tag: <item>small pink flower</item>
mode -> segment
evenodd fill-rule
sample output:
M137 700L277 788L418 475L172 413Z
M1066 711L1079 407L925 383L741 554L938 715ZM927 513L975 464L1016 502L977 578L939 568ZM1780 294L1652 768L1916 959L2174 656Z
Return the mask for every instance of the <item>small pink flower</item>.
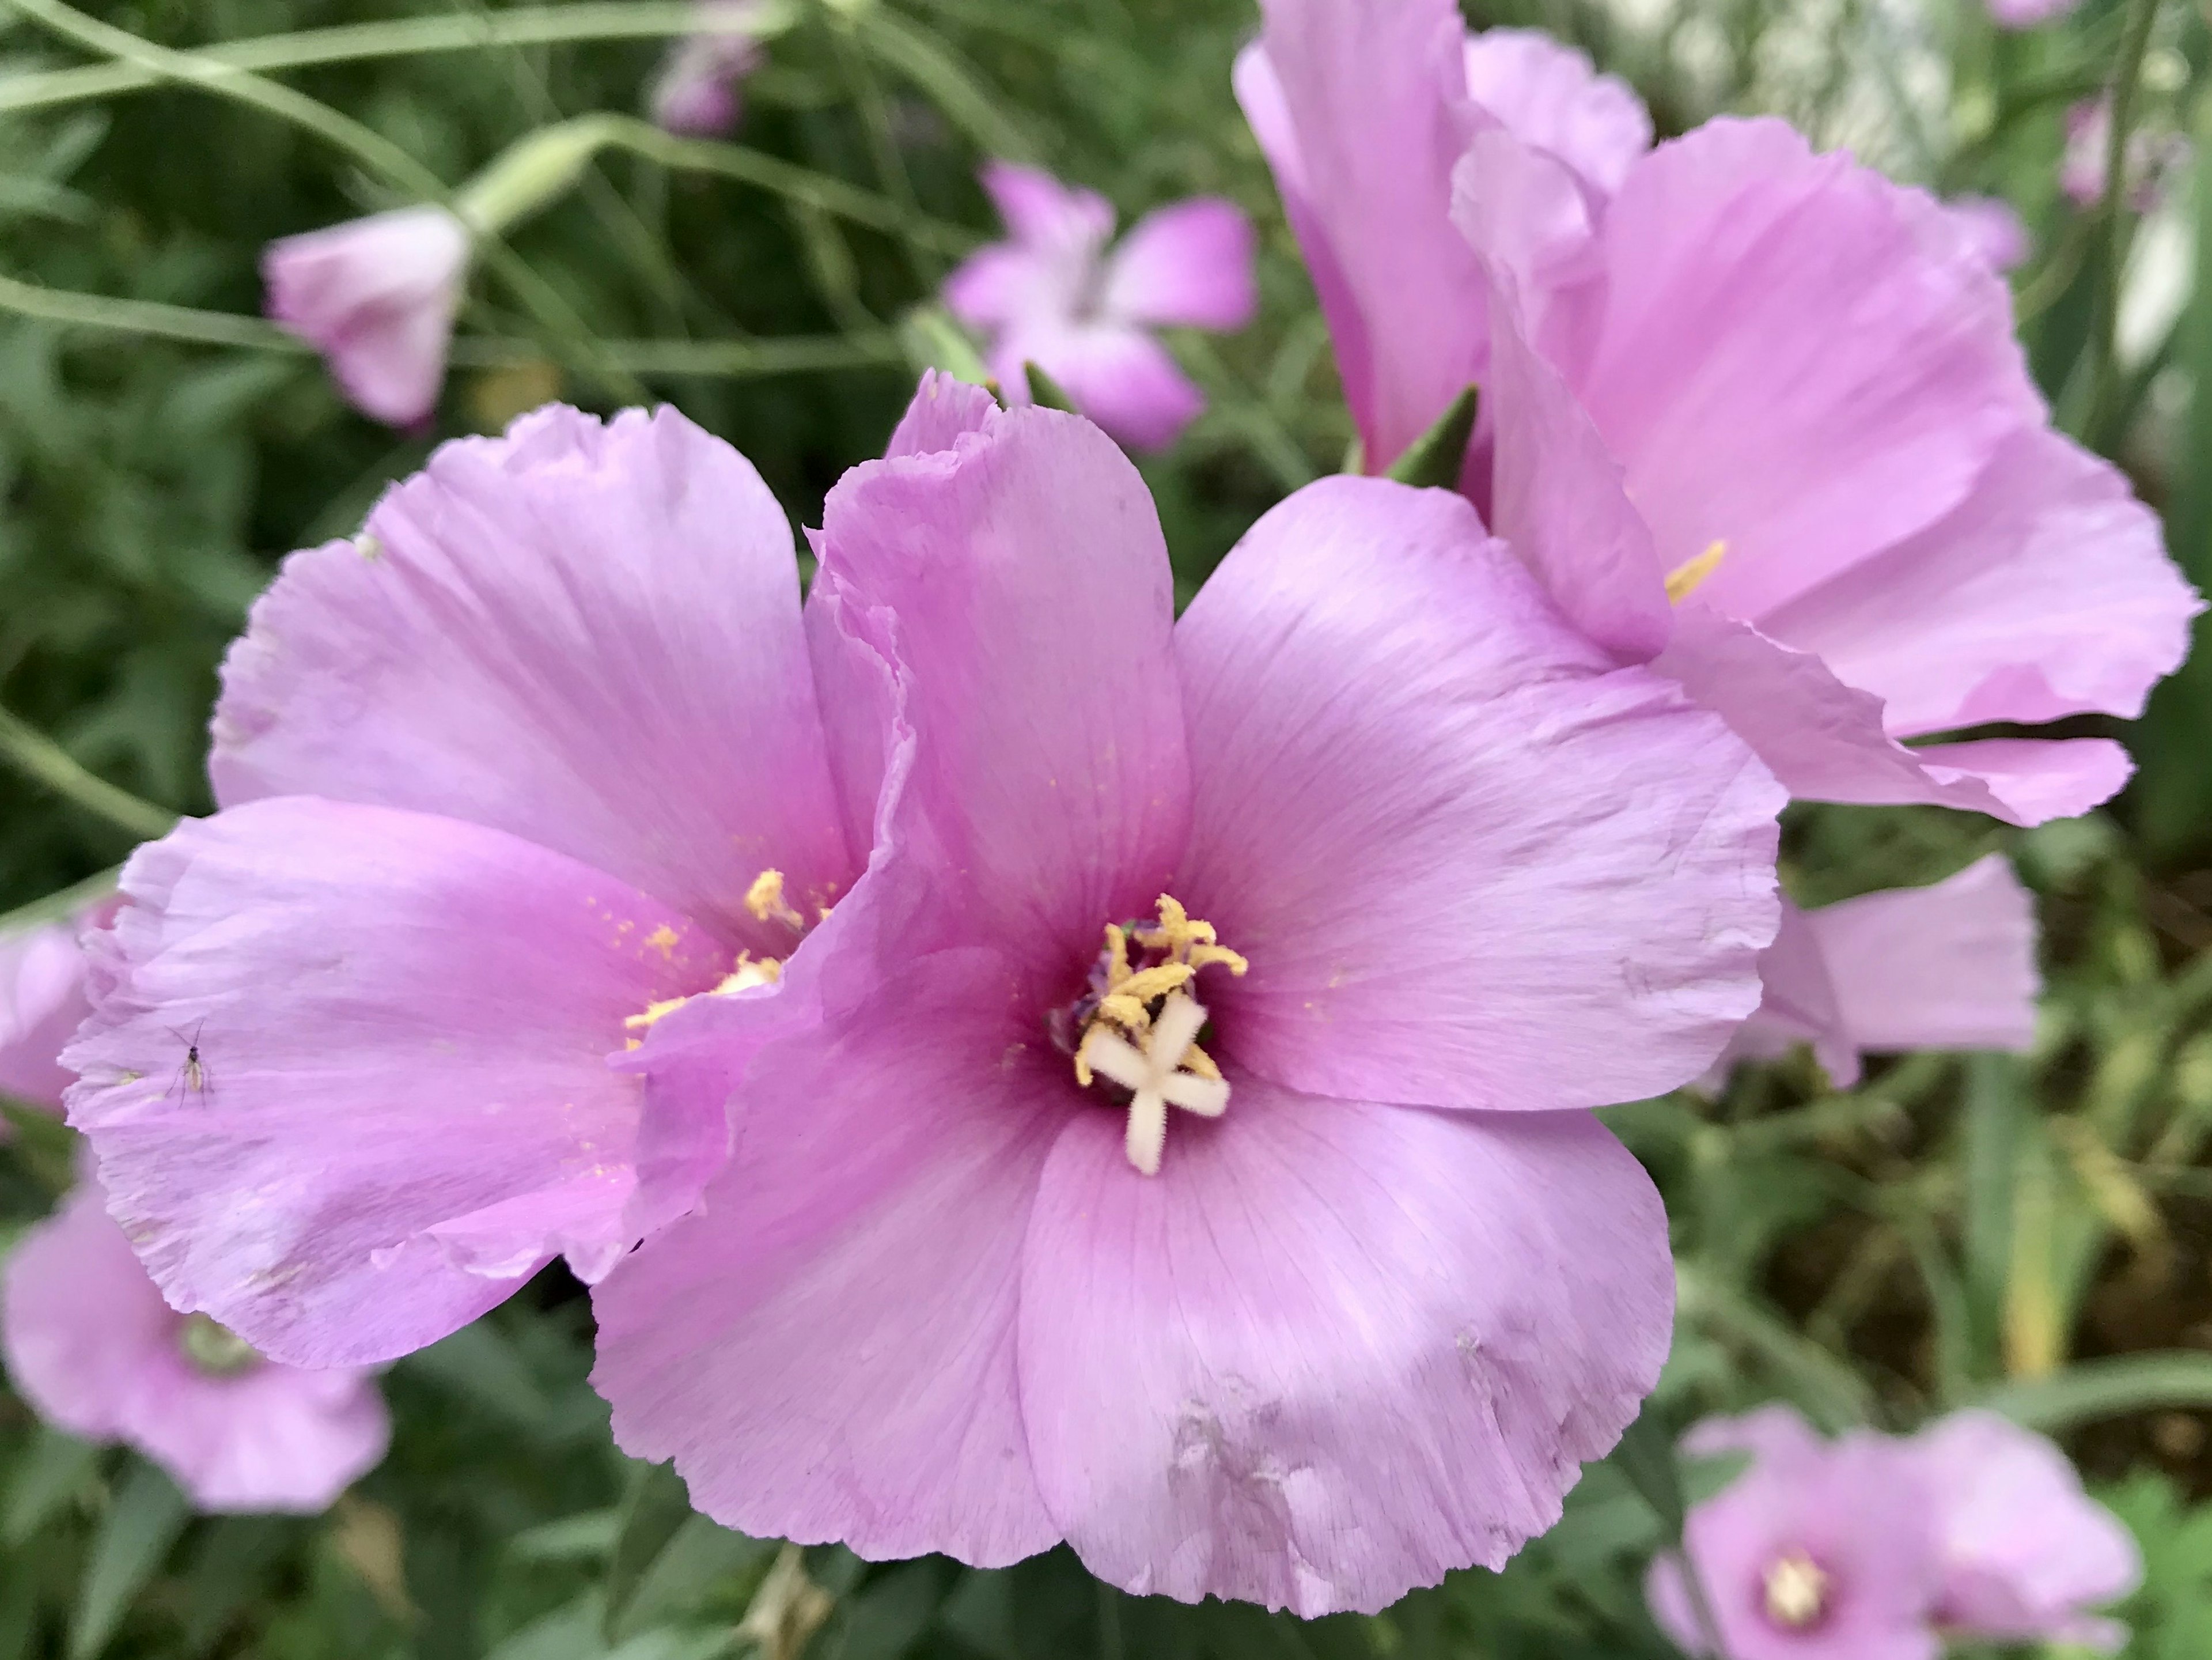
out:
M2065 117L2066 143L2058 169L2059 190L2080 208L2091 208L2104 199L2111 143L2111 95L2107 93L2072 105ZM2153 212L2163 201L2175 171L2188 159L2189 142L2179 133L2138 127L2130 139L2124 169L2129 209L2140 215Z
M470 236L458 218L441 207L424 206L387 212L270 243L262 260L268 314L319 350L345 395L365 413L392 426L407 427L426 421L435 407L470 256Z
M1150 213L1109 253L1115 216L1109 204L1093 192L1068 189L1044 173L1005 162L992 162L981 177L1010 233L1009 240L976 252L948 278L944 298L957 318L988 336L992 372L1014 401L1028 401L1025 362L1034 362L1061 385L1081 411L1122 441L1141 450L1165 448L1204 407L1204 398L1152 332L1164 325L1231 331L1248 323L1256 306L1252 228L1241 210L1218 198L1194 198Z
M2135 1539L2111 1512L2087 1498L2070 1462L2051 1442L1990 1413L1960 1412L1936 1423L1910 1444L1938 1499L1943 1583L1936 1617L1945 1627L2003 1641L2045 1640L2117 1652L2128 1640L2125 1627L2090 1611L2130 1593L2142 1579L2142 1560Z
M2009 204L1996 197L1966 195L1950 198L1946 204L1954 222L1971 246L1993 270L2001 273L2011 271L2025 263L2032 252L2032 240L2025 224Z
M897 956L821 1025L754 1054L736 1113L737 1153L694 1214L647 1240L595 1289L600 1388L626 1450L675 1462L706 1511L747 1532L998 1566L1067 1540L1093 1573L1138 1593L1242 1597L1311 1614L1376 1608L1470 1561L1496 1565L1558 1518L1561 1493L1634 1414L1668 1347L1673 1286L1662 1213L1646 1176L1586 1110L1694 1076L1757 999L1753 962L1772 930L1775 786L1722 727L1645 670L1618 667L1564 623L1463 499L1371 478L1334 477L1292 496L1248 533L1180 620L1155 508L1129 460L1087 421L969 396L911 414L897 455L852 471L829 496L811 602L876 646L914 749L884 834Z
M179 1314L168 1306L110 1217L97 1184L88 1180L18 1243L6 1263L0 1338L13 1383L41 1418L80 1438L128 1444L165 1468L204 1511L319 1511L383 1457L390 1432L385 1408L371 1377L358 1370L301 1371L269 1362L204 1316Z
M292 556L225 663L210 769L222 811L140 849L125 869L115 927L94 939L93 1017L70 1052L71 1119L94 1144L113 1206L167 1297L294 1365L360 1364L405 1353L476 1318L556 1254L592 1280L650 1227L687 1208L729 1148L720 1104L738 1071L732 1035L813 1018L840 933L871 938L865 890L885 732L865 679L872 651L803 616L791 526L749 463L671 410L597 419L556 405L520 420L503 438L449 443L378 503L361 536ZM673 1049L668 1073L711 1106L671 1118L635 1066ZM848 705L819 702L813 658L860 653ZM680 1065L687 1034L703 1021L720 1043L710 1063ZM183 1034L198 1038L204 1073L179 1081Z
M673 133L713 137L728 133L736 127L741 111L739 91L744 81L759 67L764 58L757 39L748 33L703 33L690 36L673 48L653 84L649 99L655 123ZM701 0L696 9L701 17L743 24L758 13L757 0Z
M1808 912L1785 903L1780 934L1760 958L1764 997L1759 1011L1739 1031L1725 1059L1778 1057L1796 1043L1808 1042L1834 1087L1848 1090L1858 1082L1863 1054L1918 1049L2026 1051L2033 1041L2038 991L2033 902L2001 855L1990 855L1932 887L1871 893Z

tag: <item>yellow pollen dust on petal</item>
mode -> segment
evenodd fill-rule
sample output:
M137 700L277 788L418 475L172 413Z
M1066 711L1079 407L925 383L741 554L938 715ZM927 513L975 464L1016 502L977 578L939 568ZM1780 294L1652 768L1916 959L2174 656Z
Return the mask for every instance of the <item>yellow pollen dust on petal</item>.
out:
M795 930L803 931L807 927L804 916L789 904L785 897L785 879L781 871L772 868L763 871L749 888L744 901L747 909L759 922L779 921Z
M1826 1614L1830 1577L1802 1549L1785 1552L1767 1566L1763 1576L1764 1606L1769 1618L1788 1630L1803 1631L1817 1624Z
M1665 577L1665 590L1669 603L1678 605L1689 597L1710 577L1726 556L1728 545L1725 540L1716 539L1702 552L1680 564Z
M624 1028L634 1034L647 1031L662 1018L700 996L726 996L781 982L783 965L781 959L769 958L754 958L749 952L740 952L734 968L707 992L655 1000L640 1013L625 1018ZM625 1046L632 1050L641 1046L641 1037L633 1037L628 1039Z

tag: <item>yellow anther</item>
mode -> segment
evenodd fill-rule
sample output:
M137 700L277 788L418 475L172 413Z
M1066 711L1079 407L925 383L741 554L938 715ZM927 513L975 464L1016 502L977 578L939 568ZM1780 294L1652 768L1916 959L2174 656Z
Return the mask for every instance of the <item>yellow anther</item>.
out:
M1105 929L1106 968L1109 988L1116 988L1131 976L1128 958L1128 940L1124 930L1117 925L1109 923Z
M1194 977L1196 970L1186 963L1170 961L1131 973L1115 988L1115 995L1128 998L1141 1005L1182 988Z
M1187 959L1194 972L1206 966L1218 964L1228 968L1233 976L1242 976L1248 972L1249 964L1247 959L1233 950L1209 943L1192 946Z
M1729 549L1725 540L1716 539L1701 553L1680 564L1665 578L1665 591L1670 604L1679 604L1694 593L1721 563Z
M1094 1082L1094 1073L1091 1061L1095 1043L1107 1030L1103 1025L1094 1024L1085 1032L1083 1040L1073 1059L1079 1085L1088 1089Z
M1181 1063L1184 1068L1201 1077L1216 1081L1223 1079L1218 1067L1204 1050L1194 1042L1185 1052Z
M627 1018L624 1022L625 1029L635 1031L647 1030L663 1018L690 1000L689 996L680 996L673 998L660 1000L649 1004L644 1012Z
M750 887L744 899L745 907L756 919L764 923L772 921L780 921L794 929L803 931L805 927L805 918L786 901L784 891L785 879L779 870L770 868L761 873Z
M1790 1631L1804 1631L1821 1622L1828 1610L1831 1577L1802 1550L1791 1550L1771 1563L1763 1575L1764 1602L1767 1616L1775 1622Z
M1193 946L1214 944L1218 935L1211 922L1190 919L1185 908L1171 896L1163 894L1158 901L1159 925L1138 930L1135 937L1138 944L1148 950L1164 950L1178 959L1183 959Z

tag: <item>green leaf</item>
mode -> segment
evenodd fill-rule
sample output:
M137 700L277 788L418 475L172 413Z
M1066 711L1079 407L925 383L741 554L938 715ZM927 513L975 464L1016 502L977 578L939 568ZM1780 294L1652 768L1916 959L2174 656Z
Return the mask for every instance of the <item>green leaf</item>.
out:
M2150 1409L2212 1408L2212 1354L2189 1350L2126 1354L2081 1361L2045 1377L2014 1381L1984 1395L1977 1404L2045 1433L2062 1433L2086 1423Z
M0 1517L0 1541L11 1549L21 1547L44 1526L64 1503L88 1481L96 1467L100 1450L94 1446L48 1426L41 1426L15 1468L8 1491L4 1517Z
M609 1634L625 1640L702 1612L705 1604L726 1590L733 1608L740 1601L741 1581L749 1571L762 1566L775 1547L721 1527L705 1516L688 1515L629 1589L623 1602L616 1603L611 1582Z
M647 1572L693 1513L685 1485L671 1464L640 1465L635 1473L611 1551L605 1584L604 1631L611 1639L623 1622L623 1616Z
M1024 362L1024 371L1032 401L1039 406L1070 412L1076 412L1074 403L1065 389L1039 365L1033 362Z
M1479 389L1471 383L1426 431L1413 441L1389 468L1385 476L1397 482L1418 487L1456 489L1479 411Z
M1657 1517L1665 1542L1671 1547L1680 1544L1688 1507L1672 1432L1649 1400L1641 1414L1623 1435L1612 1459Z
M104 1650L129 1608L161 1566L191 1517L187 1499L173 1481L152 1464L134 1460L115 1495L94 1541L72 1621L68 1651L72 1660L89 1660Z

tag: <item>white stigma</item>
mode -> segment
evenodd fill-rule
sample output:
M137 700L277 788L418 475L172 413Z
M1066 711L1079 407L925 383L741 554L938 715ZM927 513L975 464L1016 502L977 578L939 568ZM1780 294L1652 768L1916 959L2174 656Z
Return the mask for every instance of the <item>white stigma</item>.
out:
M1221 1116L1229 1101L1230 1085L1223 1079L1182 1069L1206 1020L1206 1011L1186 994L1170 994L1144 1036L1142 1049L1103 1025L1094 1025L1085 1037L1079 1059L1094 1073L1132 1091L1125 1146L1130 1163L1145 1176L1156 1175L1161 1164L1170 1105L1209 1118Z

